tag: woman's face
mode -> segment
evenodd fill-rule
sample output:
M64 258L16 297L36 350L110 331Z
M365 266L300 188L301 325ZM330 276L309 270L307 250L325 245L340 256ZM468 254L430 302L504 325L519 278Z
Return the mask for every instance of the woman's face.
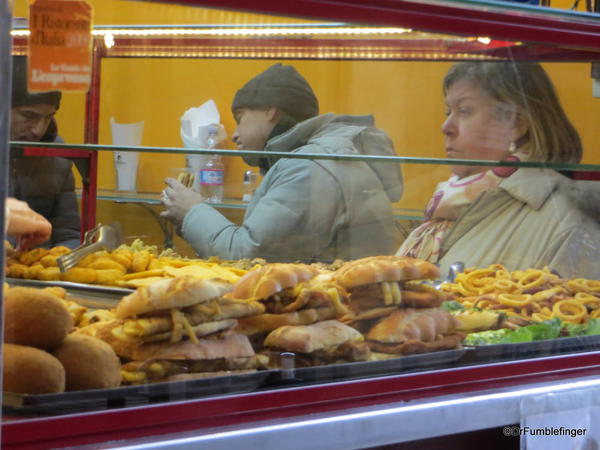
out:
M447 118L442 125L442 131L445 137L445 148L449 158L489 160L502 160L510 155L509 148L511 143L516 141L520 137L516 125L516 109L501 105L475 84L466 80L459 80L450 85L446 95L446 114ZM476 166L452 166L452 171L461 178L491 169L490 167Z

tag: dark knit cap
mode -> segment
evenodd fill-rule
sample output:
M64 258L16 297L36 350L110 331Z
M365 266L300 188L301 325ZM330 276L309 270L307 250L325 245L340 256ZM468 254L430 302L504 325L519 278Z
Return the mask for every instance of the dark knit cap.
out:
M247 82L242 88L238 90L233 100L232 107L233 112L240 108L251 108L278 107L293 118L300 122L315 116L319 113L318 101L312 89L306 80L297 71L293 66L277 63Z
M43 104L54 105L57 110L60 106L61 96L61 91L51 91L35 93L28 92L27 85L27 58L24 56L13 56L12 86L12 92L11 103L12 107Z

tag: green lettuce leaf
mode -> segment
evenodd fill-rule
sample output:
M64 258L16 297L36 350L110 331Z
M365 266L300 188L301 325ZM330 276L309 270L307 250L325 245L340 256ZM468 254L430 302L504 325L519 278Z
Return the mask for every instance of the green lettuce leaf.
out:
M482 345L490 345L502 343L508 333L509 333L513 330L511 330L505 328L501 329L495 330L490 330L468 334L464 341L465 345L481 346Z
M451 313L454 312L464 311L465 310L464 306L460 303L456 301L444 301L442 304L442 308L446 311Z

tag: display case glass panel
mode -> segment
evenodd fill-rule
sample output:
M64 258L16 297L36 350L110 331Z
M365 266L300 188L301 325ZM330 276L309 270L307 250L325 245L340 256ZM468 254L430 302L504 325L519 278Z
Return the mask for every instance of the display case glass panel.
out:
M418 2L425 10L414 16L408 12L415 4L404 2L386 18L375 4L372 17L347 19L342 11L303 16L291 5L287 16L202 8L212 2L165 3L113 2L110 8L90 0L95 12L92 85L87 93L64 92L55 118L61 142L43 142L25 134L11 134L11 149L37 154L74 154L83 169L69 193L80 199L80 230L92 241L102 240L95 225L118 223L121 235L80 263L75 272L63 271L52 248L5 255L8 285L40 289L52 287L69 310L77 332L107 341L122 363L122 383L66 392L4 393L4 407L20 422L30 414L57 415L322 384L453 369L595 351L600 344L600 203L599 58L599 22L594 14L513 4ZM151 282L168 283L184 275L201 281L226 278L211 298L232 292L244 301L175 306L126 313L123 296L152 296ZM231 287L250 270L269 271L268 263L304 263L295 282L319 281L301 288L294 282L266 295ZM313 327L327 320L335 330L311 328L294 348L276 342L280 325ZM345 279L353 260L373 256L376 274L362 282L359 272ZM27 55L27 23L18 21L12 31L14 57ZM452 8L472 11L473 29L465 21L452 27ZM192 346L195 350L165 357L169 343ZM15 17L28 17L24 5L15 4ZM245 312L224 316L231 303ZM431 263L391 258L397 253ZM42 346L44 352L56 354L54 345ZM212 317L190 323L192 315ZM494 18L487 31L483 18ZM150 344L154 353L140 352ZM144 325L132 325L142 315ZM328 14L340 13L336 22Z

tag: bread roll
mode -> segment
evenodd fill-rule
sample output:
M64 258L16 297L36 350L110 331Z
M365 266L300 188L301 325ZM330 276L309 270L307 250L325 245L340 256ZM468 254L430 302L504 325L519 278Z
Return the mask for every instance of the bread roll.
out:
M102 340L110 345L118 356L132 360L165 359L186 359L193 360L204 359L248 357L253 356L254 352L246 336L238 334L227 335L220 339L214 338L201 338L197 344L188 340L171 343L167 340L153 343L144 343L138 339L124 340L115 336L113 331L119 327L122 321L114 321L98 322L78 330L76 334L92 335ZM175 353L180 356L175 357Z
M65 370L59 360L47 352L31 347L13 344L3 344L3 390L7 392L31 394L56 393L65 392Z
M440 308L429 308L419 309L405 308L397 310L379 322L370 330L366 336L367 339L377 341L384 343L401 343L407 341L416 340L424 342L428 342L436 340L438 336L452 333L458 325L458 320L450 313Z
M66 375L66 390L99 389L117 387L121 383L120 361L111 346L100 339L80 334L71 334L65 338L61 345L53 351L54 356L61 362L65 369Z
M236 284L233 291L230 295L234 298L243 299L265 299L283 290L294 286L299 283L307 281L316 276L319 272L316 267L303 264L273 263L251 271L242 277Z
M287 325L306 325L329 319L334 319L336 316L336 311L334 307L324 307L322 308L310 308L292 312L280 314L263 314L252 317L247 317L238 319L237 332L250 336L256 334L265 333Z
M229 282L219 279L202 280L191 276L184 276L176 278L162 280L140 289L122 299L117 306L116 311L117 318L125 318L159 310L168 310L174 308L182 308L206 301L223 295L231 290L232 286Z
M362 341L363 338L360 332L342 323L335 320L328 320L305 326L283 326L271 332L266 338L264 344L267 346L289 351L303 353L309 353L331 347L336 346L348 341Z
M5 342L31 346L44 349L48 349L59 345L73 327L73 322L68 310L61 300L48 292L32 288L22 287L14 287L7 290L5 296Z
M422 279L431 279L439 277L439 270L436 266L429 262L409 257L395 256L373 256L352 261L345 264L334 273L333 279L345 288L350 288L361 285L374 283L398 281Z

